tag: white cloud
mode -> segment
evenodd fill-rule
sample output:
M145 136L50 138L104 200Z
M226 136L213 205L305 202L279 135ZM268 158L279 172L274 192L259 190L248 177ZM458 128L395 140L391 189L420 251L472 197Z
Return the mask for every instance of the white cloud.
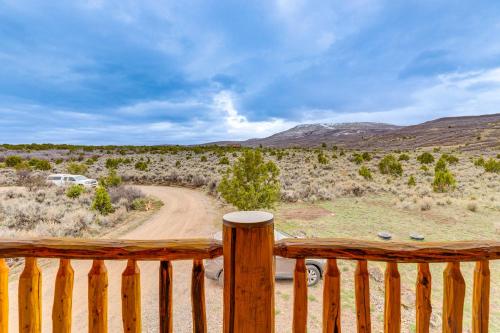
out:
M118 110L119 113L133 115L145 115L155 113L162 112L166 113L173 110L181 110L204 107L205 105L199 101L193 100L178 101L162 100L153 100L140 102L134 104L121 107Z
M233 95L227 91L222 91L214 96L213 107L215 111L223 114L224 125L219 127L220 129L228 134L228 139L245 139L257 137L267 136L294 126L296 123L277 118L273 118L263 121L250 121L244 116L239 113L235 106Z

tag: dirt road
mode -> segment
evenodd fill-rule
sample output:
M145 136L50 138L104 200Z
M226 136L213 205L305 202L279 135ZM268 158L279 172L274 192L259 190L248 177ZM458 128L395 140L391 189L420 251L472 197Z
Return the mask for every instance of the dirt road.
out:
M206 237L211 235L216 229L217 213L210 199L203 193L188 189L157 186L143 186L139 188L149 195L156 196L164 202L164 206L148 220L133 230L119 237L123 239L156 239ZM191 262L181 261L173 263L174 277L174 332L192 332L190 289ZM142 313L143 332L158 332L158 262L139 262L141 273ZM72 332L86 332L88 319L87 314L87 275L92 262L73 260L72 264L75 271L73 298L73 311ZM109 312L108 316L109 332L113 333L122 331L120 290L121 286L121 273L125 267L126 261L107 261L109 285L108 293L109 297ZM58 262L54 260L47 260L41 263L42 275L42 312L43 332L52 332L51 315L55 277L57 272ZM206 280L207 320L209 324L209 332L221 331L222 290L211 281ZM18 317L17 302L18 276L12 276L9 283L10 309L9 331L18 332Z

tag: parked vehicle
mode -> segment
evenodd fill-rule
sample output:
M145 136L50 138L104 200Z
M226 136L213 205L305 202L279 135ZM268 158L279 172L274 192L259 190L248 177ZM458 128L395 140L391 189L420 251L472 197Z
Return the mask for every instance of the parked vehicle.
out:
M322 278L326 261L322 259L306 259L306 267L308 275L307 280L309 286L315 286ZM275 256L275 279L293 279L293 275L295 267L295 259L284 258L279 256ZM223 257L218 257L214 259L205 260L205 274L207 278L218 281L220 285L223 285ZM275 239L276 241L288 238L296 238L282 231L275 230ZM212 237L217 240L222 240L222 232L218 232Z
M47 177L47 182L51 183L57 186L67 186L75 184L81 185L85 187L96 187L98 183L97 180L88 178L82 175L60 174L52 174Z

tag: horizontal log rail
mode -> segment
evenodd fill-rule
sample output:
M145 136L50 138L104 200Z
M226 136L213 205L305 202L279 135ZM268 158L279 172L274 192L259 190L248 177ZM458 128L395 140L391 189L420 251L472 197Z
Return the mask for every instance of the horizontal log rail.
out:
M51 239L29 239L25 240L9 239L0 239L0 258L26 257L47 258L98 260L123 260L127 259L142 260L172 260L207 259L222 256L222 245L220 241L209 239L189 239L167 240L94 240L49 238Z
M350 260L363 260L389 262L410 263L462 262L471 261L500 259L500 241L464 241L442 242L383 242L347 239L333 239L319 238L317 239L286 239L276 242L274 253L278 256L297 259L302 258L332 258Z

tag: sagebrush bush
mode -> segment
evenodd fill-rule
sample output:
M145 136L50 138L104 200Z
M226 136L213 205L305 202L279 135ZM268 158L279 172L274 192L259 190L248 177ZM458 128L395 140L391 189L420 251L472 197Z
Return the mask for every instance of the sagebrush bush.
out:
M408 180L407 184L409 187L413 187L416 186L416 181L413 175L411 175Z
M99 179L99 184L104 187L107 188L119 186L122 182L122 178L117 173L115 169L111 168L112 169L109 169L108 175Z
M134 166L136 170L143 171L147 171L148 169L148 164L146 162L142 161L137 161L139 162L136 162L135 166Z
M34 170L48 171L52 169L52 166L49 161L42 159L31 159L29 162L30 166L32 166Z
M6 157L4 162L7 167L14 167L23 162L23 160L20 156L14 155Z
M85 189L83 185L77 184L73 184L66 189L66 196L69 198L74 199L80 197L85 191Z
M402 166L400 162L398 162L394 156L390 154L391 155L386 155L379 163L378 165L379 169L382 174L389 174L395 176L401 176L403 172Z
M441 157L437 162L435 166L435 172L444 171L448 170L447 169L447 167L445 159Z
M404 153L403 153L399 155L398 160L401 161L408 161L410 160L410 156L408 154Z
M229 159L225 156L219 159L219 164L222 165L229 165Z
M445 169L444 171L439 171L435 172L434 180L432 184L433 186L433 190L436 192L441 192L439 193L447 192L454 189L456 186L456 182L455 178L452 173L448 170Z
M483 166L485 171L488 172L496 173L500 173L500 161L498 161L493 158L490 158L486 161L485 161Z
M364 179L368 180L372 180L373 177L372 176L371 172L369 168L365 166L361 166L358 172Z
M324 153L322 152L324 151L320 151L317 156L318 162L318 163L323 164L328 164L328 159Z
M88 169L87 165L80 163L74 162L72 162L67 165L67 169L68 173L73 174L79 175L83 175L87 174L88 170Z
M430 164L434 162L434 156L428 152L425 152L423 153L417 157L417 160L422 164Z

